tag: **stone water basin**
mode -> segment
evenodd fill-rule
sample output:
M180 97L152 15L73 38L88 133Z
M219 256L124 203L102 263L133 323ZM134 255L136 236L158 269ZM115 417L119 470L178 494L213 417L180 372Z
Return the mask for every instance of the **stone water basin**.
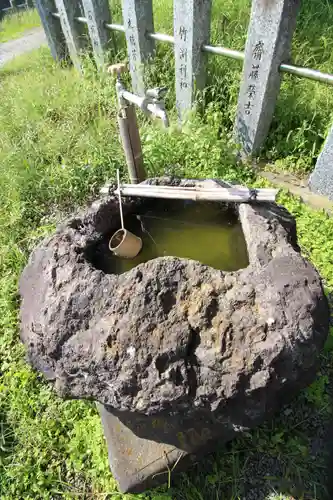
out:
M327 337L329 318L328 307L319 275L310 263L301 256L297 243L295 220L286 210L273 203L218 205L223 217L219 244L214 245L218 224L209 207L207 217L215 220L210 233L204 233L201 244L188 244L194 229L186 236L186 230L194 220L200 228L193 239L199 242L207 206L190 216L185 225L177 229L184 205L165 210L159 200L159 218L171 218L182 255L170 257L169 250L179 248L166 237L163 224L150 225L143 218L152 211L151 199L124 198L125 221L139 231L144 221L144 251L138 258L138 262L120 262L107 251L108 237L120 227L118 199L111 194L64 223L53 236L38 246L32 254L20 280L21 306L21 337L26 346L29 362L52 382L61 397L95 400L99 406L108 446L111 469L123 492L138 492L167 480L167 470L175 465L174 473L185 468L208 452L242 432L262 423L315 379L318 355ZM209 184L213 181L182 181L180 185ZM164 178L153 182L167 183L172 181Z

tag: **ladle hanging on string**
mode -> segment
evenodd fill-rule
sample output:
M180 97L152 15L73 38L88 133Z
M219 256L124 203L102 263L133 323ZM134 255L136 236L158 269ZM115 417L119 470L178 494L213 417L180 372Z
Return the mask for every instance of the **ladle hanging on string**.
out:
M126 229L125 230L121 195L120 182L120 178L119 169L117 169L117 175L118 193L120 215L121 225L121 229L117 230L113 235L110 240L109 244L109 248L116 256L124 258L131 259L138 255L142 248L142 239L138 237Z

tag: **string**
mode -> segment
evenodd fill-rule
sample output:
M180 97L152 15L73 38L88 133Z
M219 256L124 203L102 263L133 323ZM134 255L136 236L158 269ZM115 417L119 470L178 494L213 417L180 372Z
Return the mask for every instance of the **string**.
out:
M136 216L139 221L141 225L141 229L143 233L146 233L151 239L157 248L158 246L152 235L150 233L144 226L142 219L141 221L141 216L137 215Z

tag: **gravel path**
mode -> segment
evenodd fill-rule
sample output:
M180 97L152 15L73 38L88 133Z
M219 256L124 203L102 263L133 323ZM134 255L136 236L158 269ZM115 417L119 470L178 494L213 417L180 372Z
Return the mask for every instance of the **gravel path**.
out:
M40 47L42 45L47 43L44 31L42 28L37 28L32 30L25 33L25 35L17 39L6 42L0 44L0 67L9 61L17 56L35 49Z

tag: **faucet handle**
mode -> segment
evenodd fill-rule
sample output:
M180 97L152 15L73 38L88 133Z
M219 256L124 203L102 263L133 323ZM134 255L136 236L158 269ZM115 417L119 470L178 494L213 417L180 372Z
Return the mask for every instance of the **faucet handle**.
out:
M155 87L157 88L147 89L146 94L146 96L151 98L153 99L160 100L164 99L165 96L168 90L168 88L166 87Z
M127 72L127 65L124 63L117 63L119 64L115 64L108 67L107 71L109 74L116 75L119 77L121 74Z

